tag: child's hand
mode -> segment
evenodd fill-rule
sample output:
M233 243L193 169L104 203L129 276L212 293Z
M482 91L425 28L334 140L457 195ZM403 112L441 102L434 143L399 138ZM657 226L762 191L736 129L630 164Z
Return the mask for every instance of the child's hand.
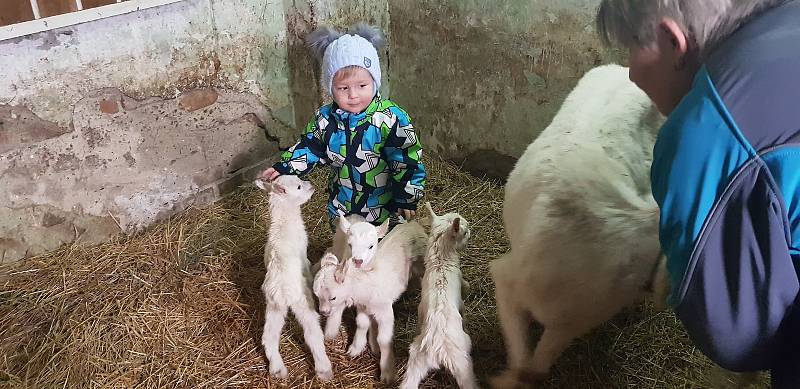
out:
M274 168L270 167L264 171L259 175L259 178L268 182L270 182L280 176L280 173L276 170Z
M416 214L416 212L412 210L402 209L398 209L397 214L404 217L406 220L410 220L414 218Z

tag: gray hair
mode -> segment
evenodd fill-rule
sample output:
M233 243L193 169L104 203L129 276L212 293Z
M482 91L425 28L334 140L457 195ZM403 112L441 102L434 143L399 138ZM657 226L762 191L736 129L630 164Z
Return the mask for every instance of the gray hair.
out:
M606 45L620 45L627 48L648 46L655 42L657 25L663 17L674 19L702 58L751 18L763 11L781 4L787 0L602 0L596 18L596 31Z

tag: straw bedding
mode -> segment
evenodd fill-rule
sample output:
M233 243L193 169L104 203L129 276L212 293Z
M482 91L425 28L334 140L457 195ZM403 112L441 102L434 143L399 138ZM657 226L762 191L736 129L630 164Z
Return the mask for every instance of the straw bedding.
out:
M291 376L285 382L269 377L260 341L263 318L263 297L258 289L265 273L262 257L268 215L265 194L248 185L213 205L188 211L132 236L121 237L97 246L69 245L49 254L0 267L0 387L44 388L115 387L204 388L240 387L253 388L286 387L379 388L377 358L367 352L352 361L345 353L348 334L352 333L352 313L345 317L346 328L338 340L326 345L336 373L333 382L321 385L314 376L311 357L303 345L302 331L290 314L283 332L280 349ZM725 378L711 373L711 363L693 348L675 317L646 305L630 308L605 325L575 342L554 367L545 388L688 388L719 387ZM430 173L426 196L438 213L457 211L470 221L474 236L463 256L463 271L472 288L466 297L465 326L472 339L476 374L484 386L487 378L500 372L505 363L503 344L496 316L492 282L488 274L488 263L508 248L501 223L502 185L463 173L458 167L435 159L425 159ZM315 262L332 239L324 212L325 173L320 170L310 176L319 192L303 210L310 237L309 257ZM408 345L416 333L416 294L406 294L396 305L395 347L400 375L404 372ZM421 385L426 388L455 388L455 383L448 373L437 371ZM541 330L533 324L532 346Z

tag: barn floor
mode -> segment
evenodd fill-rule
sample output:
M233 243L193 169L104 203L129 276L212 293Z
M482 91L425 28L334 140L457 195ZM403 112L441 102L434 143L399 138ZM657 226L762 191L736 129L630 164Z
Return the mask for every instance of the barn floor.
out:
M335 380L323 385L314 378L310 355L303 346L302 331L292 318L286 323L280 349L291 374L286 381L270 379L260 342L264 302L259 289L263 276L262 251L266 236L266 197L250 185L214 205L192 210L140 233L93 247L75 245L0 268L0 388L7 387L134 387L255 388L290 387L363 388L382 387L378 379L377 359L367 352L353 361L345 354L347 333L327 347L334 366ZM710 362L694 349L674 316L644 305L630 309L573 344L557 363L545 388L720 388L725 377L713 373ZM463 257L464 275L473 287L466 297L465 326L471 336L476 373L482 385L505 366L503 343L497 322L492 282L488 275L488 263L507 248L501 222L502 186L468 175L455 166L437 160L426 159L430 175L426 197L438 212L457 210L471 223L473 238ZM315 262L331 239L324 213L324 172L320 170L311 176L320 193L304 208L311 243L310 258ZM408 345L415 333L416 295L405 295L396 305L395 347L400 375L404 372ZM449 374L439 371L424 381L424 388L455 388ZM352 328L352 314L344 320Z

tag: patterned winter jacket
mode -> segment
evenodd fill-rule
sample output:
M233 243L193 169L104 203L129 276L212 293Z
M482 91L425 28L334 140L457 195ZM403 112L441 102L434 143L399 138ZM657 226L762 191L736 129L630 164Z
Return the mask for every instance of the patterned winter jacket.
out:
M392 213L399 209L415 210L417 203L423 195L426 178L426 172L422 162L422 145L407 113L389 99L384 99L378 94L363 113L355 114L342 110L334 103L323 106L317 111L313 120L309 122L299 142L283 153L280 161L273 166L280 174L306 175L319 163L328 164L332 167L328 187L329 197L328 208L329 218L336 218L338 208L346 214L359 214L374 224L381 224Z

